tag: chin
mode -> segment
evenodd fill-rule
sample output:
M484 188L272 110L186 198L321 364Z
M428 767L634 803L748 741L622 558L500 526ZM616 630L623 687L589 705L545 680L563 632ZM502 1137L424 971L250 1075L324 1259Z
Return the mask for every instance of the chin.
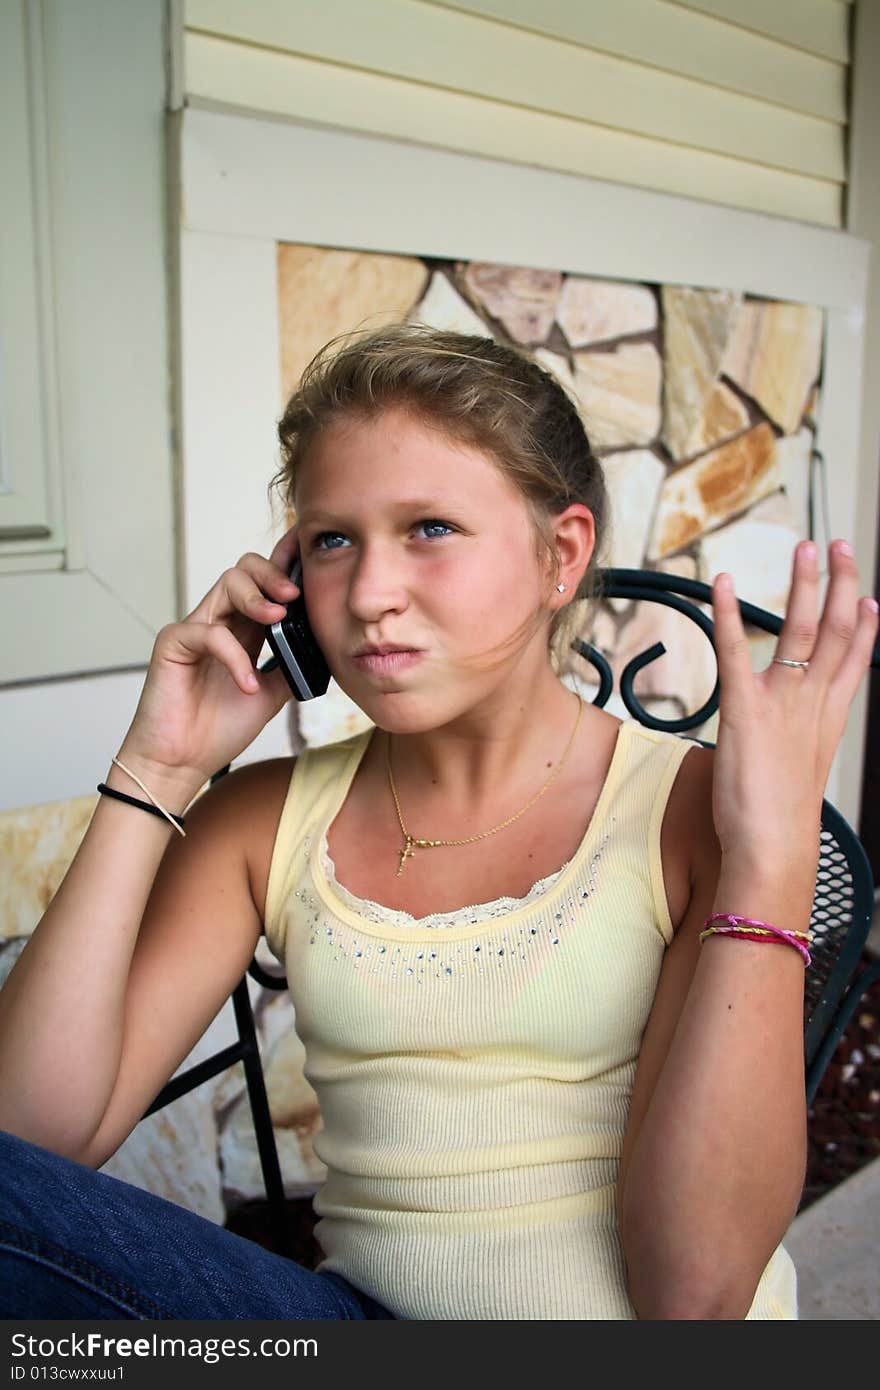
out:
M402 689L379 690L374 686L365 692L362 686L355 688L351 683L347 686L339 686L376 727L391 734L414 734L426 732L441 726L454 716L451 712L438 709L437 702L424 694Z

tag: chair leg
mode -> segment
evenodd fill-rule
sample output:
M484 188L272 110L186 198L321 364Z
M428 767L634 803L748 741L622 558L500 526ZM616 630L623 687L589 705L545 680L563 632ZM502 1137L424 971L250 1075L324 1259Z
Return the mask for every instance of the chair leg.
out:
M268 1205L278 1237L278 1245L282 1254L292 1256L294 1246L289 1214L284 1194L283 1185L247 983L246 975L233 992L232 999L240 1038L244 1046L243 1063Z

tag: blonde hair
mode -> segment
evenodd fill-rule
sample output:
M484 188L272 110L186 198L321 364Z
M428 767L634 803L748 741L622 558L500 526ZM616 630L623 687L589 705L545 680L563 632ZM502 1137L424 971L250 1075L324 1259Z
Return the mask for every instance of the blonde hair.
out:
M481 449L519 490L532 512L538 545L555 560L550 518L573 503L582 503L593 513L596 541L593 557L569 604L554 614L549 627L550 652L555 670L560 671L574 639L588 621L589 608L599 597L597 573L608 526L608 502L601 466L593 454L577 408L555 377L529 358L494 339L439 330L416 324L400 324L331 341L313 358L286 407L278 428L283 464L269 486L278 489L287 507L293 508L299 466L316 435L333 421L346 416L370 417L390 407L403 407L453 440Z

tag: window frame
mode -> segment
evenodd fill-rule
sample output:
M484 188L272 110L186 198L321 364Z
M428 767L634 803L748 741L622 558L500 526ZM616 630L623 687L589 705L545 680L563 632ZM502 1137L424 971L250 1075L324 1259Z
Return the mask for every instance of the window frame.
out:
M13 470L46 475L46 506L20 535L0 539L0 685L146 665L157 630L177 613L174 462L171 412L165 171L165 133L167 18L165 0L123 0L111 7L97 0L13 0L3 13L3 28L27 77L13 158L21 180L30 181L31 197L15 222L17 254L5 271L26 288L0 299L4 343L30 344L24 380L29 430L6 444L17 452ZM37 255L26 261L29 229Z

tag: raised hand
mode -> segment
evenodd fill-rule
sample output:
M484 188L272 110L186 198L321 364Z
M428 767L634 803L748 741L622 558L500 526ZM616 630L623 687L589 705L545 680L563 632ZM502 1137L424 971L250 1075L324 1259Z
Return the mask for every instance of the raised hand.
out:
M265 626L280 619L298 590L287 577L299 546L295 527L278 541L269 559L254 553L246 554L219 578L195 609L181 622L165 626L157 636L140 701L119 755L125 765L141 768L152 789L161 785L192 795L214 773L241 753L290 697L290 690L280 670L259 676L254 667L263 643Z
M759 674L751 670L748 644L730 576L718 575L713 583L713 605L721 694L713 789L713 815L723 853L743 853L784 866L818 852L821 803L832 762L859 685L869 666L878 627L877 603L871 598L859 596L858 572L849 545L837 539L829 548L829 582L820 621L817 610L819 581L816 545L804 541L796 547L784 622L772 663Z

